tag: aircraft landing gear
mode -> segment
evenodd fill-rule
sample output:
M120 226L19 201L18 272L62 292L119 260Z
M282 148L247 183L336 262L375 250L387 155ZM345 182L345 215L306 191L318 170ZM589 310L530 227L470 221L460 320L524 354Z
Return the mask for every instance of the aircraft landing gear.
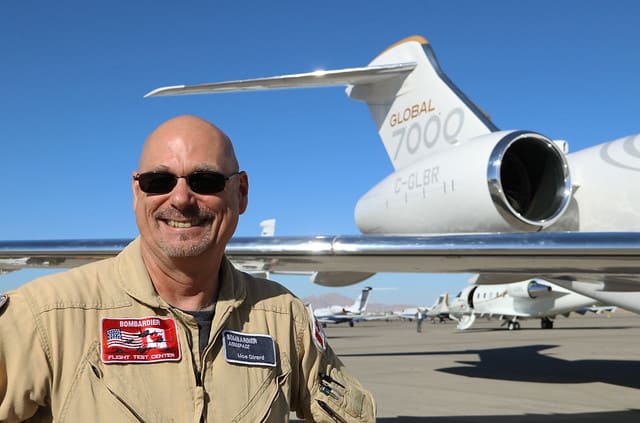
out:
M552 329L553 327L553 321L550 319L546 317L541 319L541 328L544 329Z
M508 330L519 330L520 328L520 323L517 321L510 321L507 326Z
M350 320L348 324L349 324L350 327L354 327L354 323L353 320Z

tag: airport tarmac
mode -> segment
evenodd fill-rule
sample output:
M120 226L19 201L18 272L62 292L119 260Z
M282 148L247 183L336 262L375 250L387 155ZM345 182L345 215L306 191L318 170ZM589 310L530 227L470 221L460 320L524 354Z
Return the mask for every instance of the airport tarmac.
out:
M329 342L347 366L376 397L379 422L393 423L440 422L593 422L597 421L640 422L640 316L622 311L609 314L562 317L556 319L554 329L541 330L539 320L523 321L521 330L511 331L501 328L497 320L478 320L471 330L457 332L454 322L432 324L424 320L421 333L417 333L415 321L377 321L357 323L353 328L346 325L334 325L325 329Z

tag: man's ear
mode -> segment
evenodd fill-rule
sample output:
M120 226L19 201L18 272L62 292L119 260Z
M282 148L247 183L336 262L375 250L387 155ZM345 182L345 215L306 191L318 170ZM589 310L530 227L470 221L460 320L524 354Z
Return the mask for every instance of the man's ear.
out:
M246 172L242 172L239 176L240 177L239 184L239 191L241 196L239 206L239 214L243 214L246 210L248 206L248 192L249 188L248 177Z
M140 191L137 186L134 177L136 174L136 172L132 172L132 183L131 188L132 186L133 202L133 206L135 212L135 210L137 201L139 194L140 196Z

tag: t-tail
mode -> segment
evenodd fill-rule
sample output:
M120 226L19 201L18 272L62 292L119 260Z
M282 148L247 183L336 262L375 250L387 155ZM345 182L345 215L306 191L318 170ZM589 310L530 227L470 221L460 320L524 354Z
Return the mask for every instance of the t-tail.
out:
M420 36L412 36L396 43L384 51L365 67L330 70L253 79L200 84L163 87L151 91L144 97L157 96L235 92L272 89L301 88L344 85L350 98L366 102L394 168L400 169L428 155L433 154L459 144L465 140L497 130L489 118L452 83L442 70L428 41Z
M372 289L371 287L365 287L361 292L352 305L345 310L351 313L358 314L363 313L366 309L368 302L369 296Z
M496 131L496 127L484 113L453 84L442 70L428 41L421 36L413 36L400 41L387 49L374 59L368 66L374 67L391 65L395 63L413 63L415 67L411 72L403 76L371 84L362 84L350 85L347 89L347 94L352 98L366 102L391 161L395 169L401 169L427 156L459 144L464 140Z

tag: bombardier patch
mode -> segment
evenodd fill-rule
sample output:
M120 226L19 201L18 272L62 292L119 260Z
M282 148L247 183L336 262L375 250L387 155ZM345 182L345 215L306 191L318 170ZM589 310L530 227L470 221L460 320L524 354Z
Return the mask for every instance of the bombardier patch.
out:
M226 362L255 366L263 366L276 367L275 343L273 339L270 335L245 333L229 330L225 330L222 335L225 358Z
M309 319L311 326L311 335L313 342L317 349L321 352L325 352L327 345L326 336L320 324L314 314L312 306L309 303L306 307L309 315Z
M180 361L181 354L175 320L169 318L154 317L141 318L103 318L101 322L101 358L104 364L123 363L150 363L172 361Z

